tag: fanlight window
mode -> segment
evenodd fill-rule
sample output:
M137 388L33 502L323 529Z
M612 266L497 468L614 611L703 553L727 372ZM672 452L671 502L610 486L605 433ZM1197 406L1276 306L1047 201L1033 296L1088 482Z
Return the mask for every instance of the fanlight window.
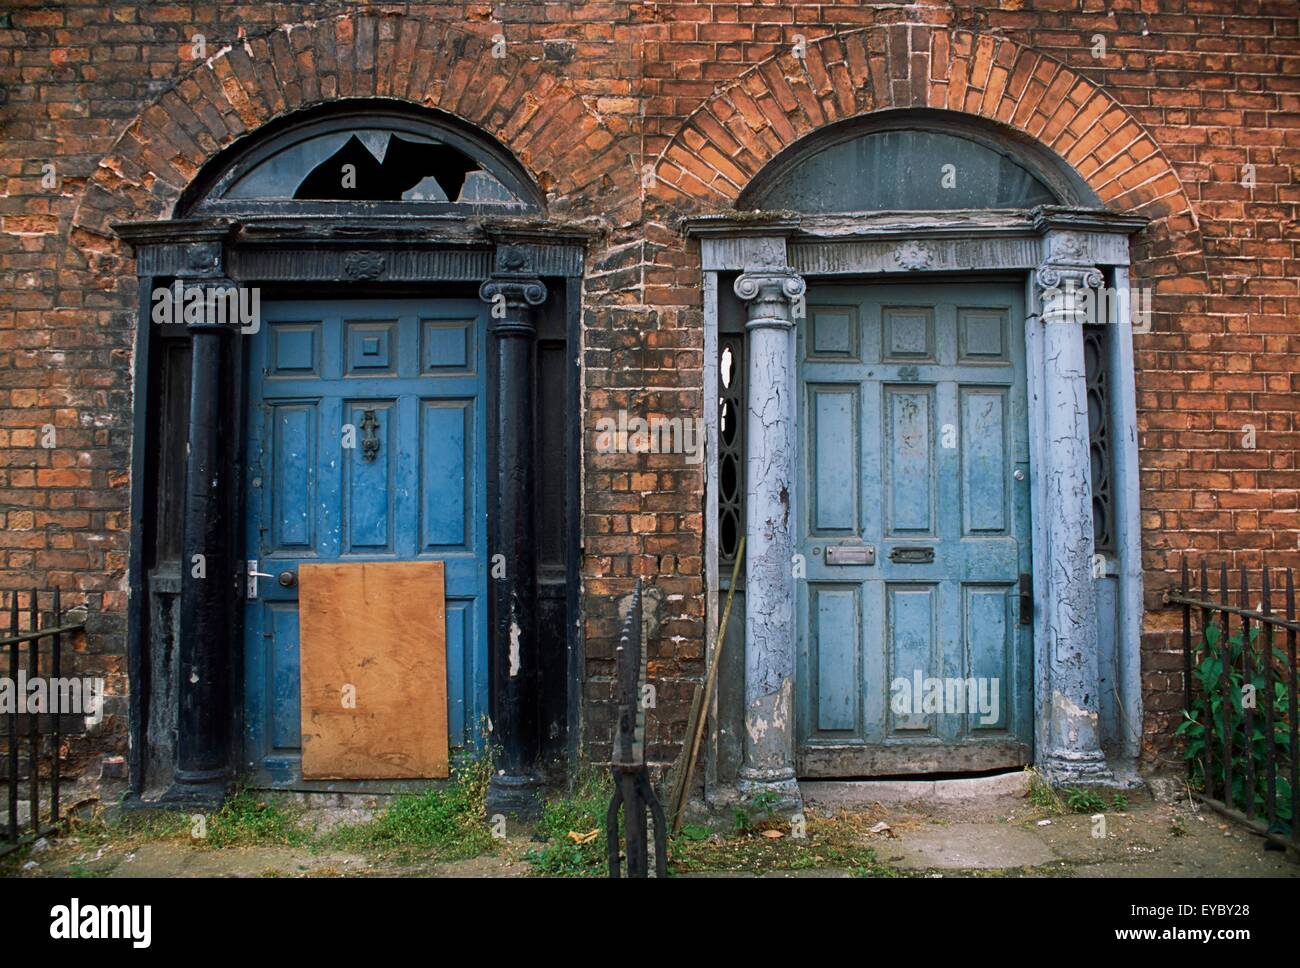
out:
M541 207L537 191L506 153L470 134L415 118L378 111L364 115L353 114L295 127L242 154L210 183L195 206L200 211L281 212L300 209L332 211L362 203L379 210L404 209L414 205L437 210L533 211Z
M773 210L786 209L812 213L958 209L1019 209L1060 202L1057 194L1031 172L1006 155L981 142L944 131L905 129L879 131L838 141L779 170L776 177L759 186L745 206Z

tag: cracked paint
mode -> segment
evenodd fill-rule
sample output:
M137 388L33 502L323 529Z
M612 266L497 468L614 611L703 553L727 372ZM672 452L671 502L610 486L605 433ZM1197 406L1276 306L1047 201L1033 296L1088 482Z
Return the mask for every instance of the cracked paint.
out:
M1041 759L1047 772L1059 779L1097 778L1109 772L1100 745L1099 681L1095 583L1092 576L1093 532L1089 435L1082 326L1074 314L1045 311L1043 322L1043 466L1040 478L1044 505L1047 509L1045 562L1049 572L1045 618L1047 676L1050 699L1046 707L1048 747ZM1085 271L1085 267L1049 266L1039 269L1040 284Z
M751 701L746 712L745 727L751 742L758 744L766 737L771 729L779 732L788 731L791 727L790 713L792 692L792 680L788 678L783 680L778 691L770 695L759 697Z
M749 302L749 355L746 412L750 447L746 469L747 512L744 772L765 782L782 782L793 777L793 724L791 715L795 658L795 582L790 564L793 551L792 521L795 456L792 340L790 336L794 323L790 302L803 292L803 281L792 270L766 270L739 278L735 292Z

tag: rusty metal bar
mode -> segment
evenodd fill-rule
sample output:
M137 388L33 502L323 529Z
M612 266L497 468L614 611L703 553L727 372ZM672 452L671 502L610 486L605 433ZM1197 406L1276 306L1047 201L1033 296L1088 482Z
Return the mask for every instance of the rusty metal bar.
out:
M23 645L27 645L26 673L29 683L45 676L45 699L40 709L32 708L25 702L16 703L6 716L7 764L6 789L8 814L0 840L10 846L20 842L19 806L22 799L20 772L24 732L27 743L29 834L36 838L61 819L60 799L62 782L61 748L62 744L62 710L58 704L63 693L57 687L62 675L63 635L85 629L84 620L64 624L61 590L56 588L52 594L52 609L46 616L48 624L41 627L40 590L32 588L26 609L21 608L18 590L11 590L7 611L9 634L0 639L0 661L4 646L8 647L8 675L16 688L23 665ZM42 816L41 801L42 791L41 760L44 750L49 754L49 804L47 816ZM20 632L24 610L28 619L28 630ZM46 656L41 656L42 642L49 639ZM19 715L26 716L26 731L22 727Z
M8 796L7 840L12 843L18 840L18 829L17 825L18 811L19 733L17 703L7 716L8 764L7 792ZM9 675L16 688L20 669L19 645L13 642L9 647ZM17 633L19 620L18 603L18 594L16 589L10 592L9 627L11 633Z
M1230 808L1233 804L1232 763L1232 725L1231 716L1232 706L1231 687L1228 670L1230 665L1230 620L1226 610L1221 609L1222 617L1220 663L1220 687L1222 695L1223 709L1224 779L1224 801ZM1227 563L1222 561L1220 569L1220 596L1224 607L1228 605L1229 599Z
M1212 796L1214 789L1214 755L1212 739L1213 729L1211 695L1206 692L1206 721L1204 725L1205 776L1206 794ZM1200 566L1201 601L1206 603L1209 599L1207 563L1202 559ZM1203 604L1201 610L1201 627L1203 637L1211 622L1211 610ZM1206 658L1211 653L1207 638L1206 643Z
M1243 711L1245 726L1244 744L1245 768L1244 796L1245 800L1245 814L1248 820L1254 820L1255 807L1254 728L1253 721L1254 703L1248 705L1243 701ZM1250 618L1245 614L1241 615L1242 626L1242 650L1243 700L1245 696L1246 688L1253 683L1253 662L1251 656ZM1249 593L1245 564L1239 566L1241 607L1246 610L1249 606Z
M607 854L611 879L620 877L618 842L618 810L623 807L627 877L643 878L648 876L648 855L646 839L646 811L650 811L654 825L656 877L666 877L666 823L664 813L650 783L645 762L645 704L640 700L647 667L644 652L642 582L638 577L615 653L618 715L611 770L615 789L606 818Z
M28 708L28 715L30 807L30 820L33 834L38 836L40 828L39 794L40 790L39 763L39 714ZM39 678L39 638L32 638L29 643L29 681ZM30 592L29 609L29 630L36 631L39 626L39 613L37 595L37 591L34 587Z
M1182 606L1182 622L1184 661L1184 706L1185 714L1189 715L1192 708L1192 649L1191 626L1191 605L1185 602ZM1186 597L1189 591L1188 585L1189 579L1187 558L1183 555L1181 571L1181 589L1183 597ZM1187 763L1187 770L1189 777L1193 774L1193 762L1189 759Z
M50 714L51 736L51 797L50 820L52 826L58 823L60 814L61 746L61 713L64 711L53 707ZM62 637L59 632L54 632L52 639L51 666L51 680L57 683L61 676L61 655ZM56 629L61 625L62 615L60 590L56 587L53 592L53 621Z
M1259 601L1255 609L1250 608L1249 572L1239 564L1235 594L1230 587L1227 562L1219 564L1218 602L1210 600L1207 562L1200 561L1200 597L1191 594L1191 570L1186 558L1181 563L1177 586L1165 600L1181 607L1185 712L1190 716L1194 703L1205 701L1203 788L1197 797L1253 827L1268 831L1273 842L1283 839L1300 848L1300 708L1296 705L1300 665L1297 661L1297 623L1293 569L1285 568L1284 581L1276 581L1267 565L1262 568ZM1216 683L1197 682L1197 664L1217 658L1221 661ZM1192 611L1200 609L1202 634L1217 623L1219 648L1212 648L1207 637L1198 645ZM1241 662L1232 653L1232 615L1240 619ZM1217 695L1223 705L1223 717L1213 715L1212 703ZM1232 675L1239 672L1243 680L1239 696L1232 686ZM1243 737L1236 737L1236 709L1241 709ZM1197 765L1194 758L1188 762L1189 775L1194 776ZM1244 788L1239 797L1233 783L1239 778ZM1282 789L1290 778L1289 804ZM1285 633L1285 648L1279 640L1278 629ZM1215 747L1222 759L1216 772ZM1290 824L1281 815L1289 805ZM1234 753L1244 756L1241 764L1234 763ZM1257 750L1256 728L1264 748ZM1280 606L1275 598L1280 592L1285 600ZM1279 673L1276 663L1285 663L1287 668ZM1261 689L1264 707L1259 707Z
M1270 829L1275 827L1277 822L1276 805L1276 794L1277 746L1275 740L1274 673L1273 628L1265 624L1262 629L1264 641L1264 661L1266 708L1267 791L1266 804ZM1266 615L1271 614L1269 569L1264 567L1262 577L1261 612Z
M84 630L86 625L85 621L77 621L44 628L34 632L28 632L0 637L0 647L13 644L22 644L58 634L65 634Z
M1238 616L1245 615L1258 622L1271 625L1275 628L1300 632L1300 622L1283 619L1275 615L1265 618L1259 611L1208 600L1203 592L1201 598L1193 598L1178 594L1167 594L1164 599L1165 603L1171 605L1187 605Z
M1289 683L1288 687L1290 728L1290 781L1292 841L1300 847L1300 736L1300 710L1297 706L1297 638L1295 629L1288 629L1287 644ZM1286 573L1286 609L1288 621L1295 621L1295 589L1292 569L1288 567Z

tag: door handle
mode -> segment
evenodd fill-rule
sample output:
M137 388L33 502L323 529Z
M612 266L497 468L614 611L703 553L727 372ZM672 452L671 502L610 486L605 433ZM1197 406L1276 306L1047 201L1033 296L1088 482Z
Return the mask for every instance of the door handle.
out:
M280 572L277 579L278 583L283 587L288 588L293 587L296 583L296 574L292 569L287 569Z
M249 559L246 563L247 584L246 587L246 599L251 600L258 599L258 586L257 579L260 577L273 577L268 573L263 573L258 570L258 561L255 559Z
M1031 625L1033 621L1033 599L1032 576L1028 574L1020 574L1019 579L1019 621L1021 625Z

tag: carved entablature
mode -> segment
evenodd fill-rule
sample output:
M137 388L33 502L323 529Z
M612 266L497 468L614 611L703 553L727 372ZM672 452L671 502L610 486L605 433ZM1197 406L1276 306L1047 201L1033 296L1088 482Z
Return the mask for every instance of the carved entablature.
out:
M261 282L360 283L478 282L500 273L539 278L577 278L584 273L585 248L592 234L583 227L532 220L497 219L493 224L413 218L333 224L318 220L284 218L239 222L229 219L195 219L115 224L114 228L135 250L137 275L142 279L163 277L209 279L224 277Z

